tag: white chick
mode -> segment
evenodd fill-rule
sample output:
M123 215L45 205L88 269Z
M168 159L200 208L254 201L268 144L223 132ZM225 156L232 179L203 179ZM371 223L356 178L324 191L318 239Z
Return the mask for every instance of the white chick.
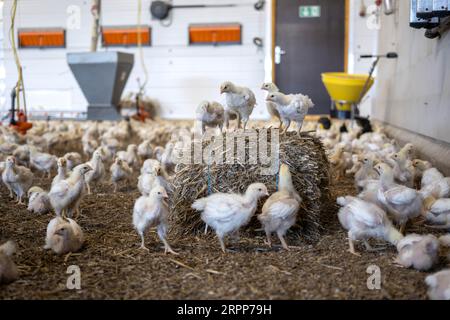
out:
M395 183L392 169L387 164L381 163L374 167L380 176L380 187L378 191L378 200L384 204L392 217L401 227L400 231L403 233L404 230L408 221L421 215L423 208L423 199L420 193L415 190Z
M162 167L163 168L165 172L169 173L173 172L175 168L175 164L173 160L174 149L175 145L173 142L168 142L170 143L167 143L163 153L161 156L161 160L160 160Z
M272 102L277 105L277 109L280 115L282 121L285 126L283 133L286 133L289 128L292 121L297 122L297 129L298 133L300 133L304 120L310 107L311 109L314 105L309 97L301 94L290 95L286 95L282 93L278 92L274 92L267 95L266 101Z
M18 163L18 164L29 167L30 157L30 149L28 145L22 145L20 146L19 146L14 150L13 155L16 159Z
M201 124L202 133L204 133L207 127L216 128L218 126L221 132L223 128L225 115L224 114L224 107L219 103L214 101L210 102L208 101L204 101L199 104L196 110L196 118Z
M13 156L9 156L6 160L5 168L2 173L2 179L4 183L8 189L10 193L10 197L12 198L14 193L19 204L23 204L22 200L24 195L26 194L28 190L31 186L33 182L33 173L27 168L16 164L16 160Z
M450 300L450 269L446 269L426 277L425 281L428 286L428 295L429 299L434 300Z
M71 170L75 167L79 165L84 161L82 161L82 157L79 153L75 152L65 153L64 157L66 160L67 169L70 171Z
M220 88L220 93L225 95L226 99L225 118L225 123L227 130L229 126L229 121L230 113L236 114L237 118L238 128L241 128L241 120L244 124L243 128L245 129L250 116L256 104L256 99L254 93L248 88L238 86L228 81L223 83Z
M430 197L431 196L438 199L443 198L445 198L450 196L450 177L446 177L441 179L435 180L424 187L420 190L420 192L424 198Z
M101 151L100 150L96 150L93 154L92 159L86 164L89 165L92 169L93 170L89 170L86 174L85 180L88 193L89 194L91 194L91 183L97 183L102 180L105 175L105 168L103 162L103 155Z
M284 249L289 250L289 248L284 238L287 231L295 224L299 208L302 200L295 189L292 181L292 177L289 168L286 164L282 164L280 168L279 179L278 192L274 193L267 199L262 208L262 212L258 217L265 231L269 247L271 247L271 234L275 232L281 242Z
M12 255L16 252L16 244L12 241L8 241L0 246L0 284L8 284L15 281L19 278L19 274L18 269L16 265L12 259Z
M84 240L84 236L82 230L78 224L73 220L69 218L65 219L61 217L56 217L50 221L47 227L46 237L44 249L48 250L50 249L58 255L62 255L71 252L76 252L80 250L83 245Z
M337 203L342 207L338 213L338 217L341 224L348 232L349 244L349 252L353 254L357 255L354 248L354 240L363 240L365 245L368 250L372 250L367 240L370 238L382 239L394 245L396 245L403 237L401 233L396 229L395 229L384 211L376 205L351 196L337 198Z
M36 186L32 187L28 190L28 196L29 200L27 210L33 213L42 214L44 214L51 211L51 208L50 199L47 192L45 192L42 188Z
M414 186L414 179L415 175L414 168L408 158L408 152L402 152L403 148L400 152L396 153L392 156L393 162L392 161L394 178L400 183L401 183L408 187L413 188Z
M5 143L0 144L0 153L2 153L6 155L13 155L14 151L20 146L16 145L18 144L12 143L5 142Z
M144 162L144 165L141 170L141 174L138 178L138 189L142 195L147 196L149 195L152 189L156 186L163 186L167 191L172 192L172 188L164 177L160 175L163 171L161 166L159 162L153 159L149 159Z
M346 164L343 155L344 150L343 146L338 145L335 150L333 154L329 157L330 164L332 165L333 169L336 173L336 180L338 180L345 175Z
M71 217L74 210L78 212L78 206L84 193L86 181L85 180L85 175L89 172L93 170L91 166L87 164L83 164L74 168L72 174L66 179L52 186L49 194L50 202L57 216L61 216L63 212L67 212L67 216Z
M270 101L266 101L266 104L267 110L271 116L279 120L279 129L282 129L282 121L276 105L275 103ZM279 92L279 89L274 83L268 82L263 84L261 88L261 89L267 91L268 93L269 94L275 92Z
M373 169L374 163L373 159L370 157L364 157L361 162L362 162L362 166L361 167L355 174L355 187L359 190L361 191L364 187L366 181L369 180L375 180L379 178L377 172Z
M126 181L127 184L130 184L130 181L133 173L133 169L129 167L129 166L126 162L119 158L116 158L116 159L110 168L112 185L113 183L114 187L114 193L118 192L117 191L119 181Z
M439 260L439 241L434 235L425 235L409 234L399 241L397 246L398 255L394 262L406 268L413 268L422 271L426 271L432 268Z
M432 197L427 197L424 201L424 215L427 221L435 225L439 225L439 228L445 229L450 228L450 199L436 199Z
M61 181L66 179L70 174L70 173L67 167L67 162L65 158L63 157L62 157L57 160L57 175L53 178L51 186Z
M242 227L248 224L251 218L254 214L257 208L258 200L261 198L269 195L266 186L261 183L254 183L249 186L243 195L234 193L230 194L224 193L216 193L204 198L198 199L192 204L192 208L198 211L202 211L201 218L206 224L214 229L217 235L223 252L225 252L225 248L224 237L229 234L237 232Z
M44 174L47 173L48 179L49 177L50 179L52 170L56 167L57 161L57 157L53 155L46 153L36 151L38 150L34 147L30 147L30 164L39 171L43 172Z
M148 196L140 196L135 203L133 210L133 224L141 239L141 244L140 248L148 251L145 245L145 240L144 235L150 228L155 227L157 228L157 232L160 239L164 244L165 249L165 253L169 253L176 254L171 248L166 239L166 237L168 226L168 221L169 211L167 206L163 199L168 197L164 187L158 186L152 190Z
M154 159L159 160L157 161L161 162L162 156L164 153L164 147L160 146L156 146L154 149Z
M421 160L419 159L415 159L412 163L416 170L421 176L421 188L423 188L435 181L439 180L444 178L444 176L438 169L434 168L430 162Z
M137 152L139 157L144 161L147 159L148 159L152 158L153 154L153 150L152 148L151 141L149 140L145 140L140 144L139 144Z
M138 154L138 148L135 144L131 144L127 146L127 151L121 151L117 152L116 157L126 162L131 167L136 169L139 168L141 162L140 158Z

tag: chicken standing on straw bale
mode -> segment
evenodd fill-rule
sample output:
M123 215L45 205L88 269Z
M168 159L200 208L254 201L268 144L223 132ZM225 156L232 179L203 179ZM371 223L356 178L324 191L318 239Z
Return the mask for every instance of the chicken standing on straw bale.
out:
M80 250L83 244L84 240L84 236L82 231L80 227L74 220L70 219L65 219L61 217L56 217L48 223L44 249L48 250L50 249L58 255L62 255L71 252L76 252Z
M270 101L266 101L266 104L267 110L271 116L272 117L278 119L279 123L279 128L281 131L282 127L282 122L277 106L274 102ZM267 83L263 83L261 89L267 91L269 95L270 93L279 92L279 88L273 83L269 82Z
M235 233L242 227L248 224L251 218L256 211L258 202L262 197L269 196L266 186L261 183L254 183L249 186L244 195L233 193L229 194L225 193L216 193L204 198L198 199L192 204L192 208L198 211L202 211L201 217L204 222L215 230L221 246L222 251L225 252L225 248L224 237L229 234Z
M12 256L16 251L16 244L12 241L8 241L0 246L0 284L8 284L15 281L19 278L19 274L18 269L16 265L12 260Z
M5 168L2 173L2 178L3 182L9 190L11 199L15 193L18 204L23 204L22 200L24 195L26 194L28 190L31 186L33 182L33 173L27 168L16 164L16 160L13 156L9 156L6 160Z
M299 208L302 200L292 184L292 177L289 168L286 164L282 164L280 168L278 189L279 191L271 195L266 201L262 209L262 213L258 217L258 219L262 224L265 231L269 248L272 244L271 239L271 234L275 232L281 242L284 249L289 250L289 248L284 238L287 231L295 224Z
M140 248L148 251L149 250L145 245L145 239L144 235L150 228L155 227L157 228L157 232L160 239L164 244L165 249L165 253L178 254L172 250L166 239L166 237L168 226L168 219L169 211L164 199L168 197L164 187L158 186L153 188L148 196L140 196L135 203L133 210L133 224L141 239L141 244Z
M214 101L210 102L208 101L204 101L199 104L196 110L196 118L201 124L201 132L204 133L207 127L215 128L219 127L220 131L222 132L225 117L224 112L225 114L224 107L219 103Z
M49 194L50 202L57 216L61 216L64 212L68 217L72 217L73 211L77 211L77 215L79 215L79 209L78 207L85 190L85 176L88 172L92 171L92 167L86 164L82 164L74 168L72 174L66 179L52 186Z
M237 86L231 82L227 81L222 84L220 88L220 93L225 94L226 98L225 118L224 121L226 127L228 130L229 126L230 114L236 114L237 120L238 128L241 128L241 120L244 124L243 128L245 129L250 116L256 104L256 99L254 94L249 88Z
M286 95L280 92L274 92L267 95L266 101L272 102L277 105L277 109L280 115L282 122L285 126L283 133L286 133L289 128L292 121L296 122L297 126L297 132L300 133L305 118L310 108L314 107L312 100L307 96L300 94L290 95Z
M377 206L373 204L351 196L337 198L337 203L342 207L338 213L338 217L341 224L348 232L349 248L349 252L355 255L360 255L355 252L354 245L354 240L363 240L367 250L373 250L367 240L370 238L382 239L394 245L395 245L403 238L402 234L393 227L385 212Z

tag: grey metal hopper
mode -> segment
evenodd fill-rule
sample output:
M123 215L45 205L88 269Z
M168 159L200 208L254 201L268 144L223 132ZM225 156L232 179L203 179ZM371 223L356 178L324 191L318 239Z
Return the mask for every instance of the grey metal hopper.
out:
M118 107L121 96L134 64L134 55L128 53L108 51L109 52L93 52L71 53L67 53L67 59L69 66L79 85L88 103L88 120L120 120L121 116Z

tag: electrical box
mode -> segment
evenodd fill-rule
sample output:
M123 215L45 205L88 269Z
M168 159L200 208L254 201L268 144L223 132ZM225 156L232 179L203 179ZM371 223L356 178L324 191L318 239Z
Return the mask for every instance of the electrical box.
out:
M439 18L435 17L429 18L422 18L418 17L418 12L417 14L418 6L418 2L421 0L411 0L410 3L410 26L417 29L424 28L428 29L436 27L439 25Z
M438 17L442 17L449 16L450 14L449 7L450 9L450 0L433 0L433 15Z
M197 24L189 26L189 44L193 45L196 44L201 44L205 45L209 44L213 45L222 44L242 44L242 25L235 23L231 23L229 24Z
M101 34L102 32L102 43L104 47L117 46L121 46L125 47L130 46L137 46L139 33L141 34L141 42L143 46L151 46L151 28L148 26L143 26L140 28L136 26L124 26L122 27L102 27Z
M66 45L65 29L55 28L36 29L18 29L19 48L64 48Z
M417 0L417 17L420 18L424 19L428 19L433 17L433 0Z

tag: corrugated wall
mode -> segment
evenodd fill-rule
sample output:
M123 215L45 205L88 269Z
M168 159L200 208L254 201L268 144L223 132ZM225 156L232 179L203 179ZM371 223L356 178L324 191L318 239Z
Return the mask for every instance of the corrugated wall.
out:
M377 97L372 111L373 117L390 124L438 140L450 143L450 58L450 33L448 32L440 39L431 40L424 37L424 30L417 30L409 27L409 1L399 0L399 9L395 15L388 16L382 15L379 43L379 52L384 53L390 51L396 51L399 55L398 60L382 60L378 70L377 91Z
M253 43L253 37L265 37L265 12L253 10L254 1L242 0L204 0L200 1L184 0L174 0L173 4L187 4L200 3L208 4L231 3L240 4L238 8L182 9L173 11L173 24L169 27L164 27L157 21L152 21L149 10L151 0L143 0L142 22L152 26L152 46L143 50L150 76L146 94L159 100L163 107L163 116L169 118L190 118L199 102L204 99L220 99L219 86L222 81L229 80L252 88L257 95L258 105L253 117L258 119L267 115L260 86L264 79L264 50L258 50ZM85 51L89 50L91 26L90 1L84 0L21 0L18 7L17 28L63 27L67 29L67 49L28 49L20 50L26 85L29 110L68 111L85 111L87 104L66 63L66 52L71 51ZM209 22L237 22L243 24L243 45L210 47L188 45L188 24ZM131 25L136 24L137 1L123 0L103 0L102 25L109 26ZM5 37L6 93L16 82L16 73L8 38ZM137 58L135 66L125 91L137 89L137 77L143 78L141 67ZM6 0L4 14L4 33L9 29L11 0ZM136 53L136 48L121 48L118 50ZM9 104L9 97L4 93L6 100L3 109ZM79 15L80 23L76 23Z

